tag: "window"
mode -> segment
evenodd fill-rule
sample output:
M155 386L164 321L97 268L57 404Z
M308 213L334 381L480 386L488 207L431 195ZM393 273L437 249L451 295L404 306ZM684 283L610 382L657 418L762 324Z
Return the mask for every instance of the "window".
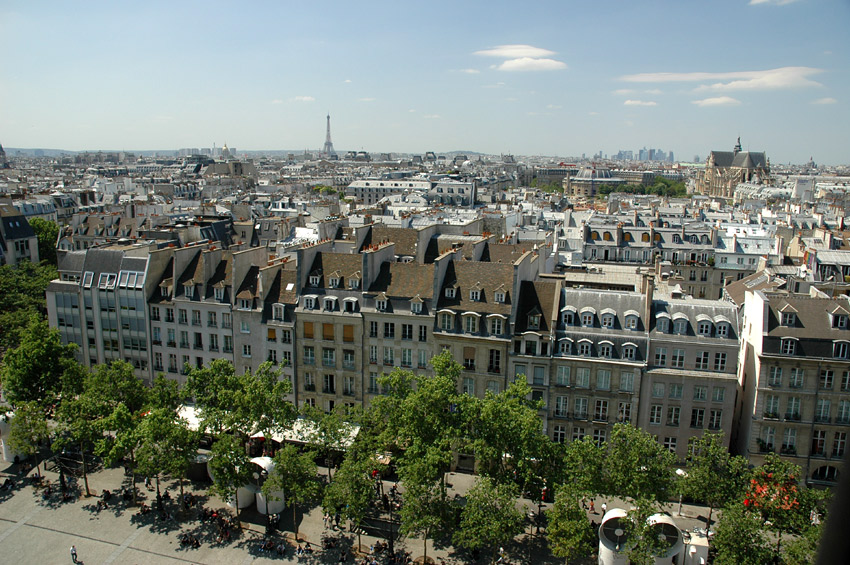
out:
M566 426L556 425L553 432L553 441L560 443L564 443L566 439Z
M850 351L850 343L841 341L843 342L834 342L833 347L833 357L840 359L848 359L848 351Z
M465 370L475 370L475 347L463 347L463 360L462 364Z
M677 437L665 437L663 442L663 446L671 452L676 454L677 444Z
M701 321L698 325L698 335L705 337L710 337L712 333L711 328L712 324L707 321Z
M188 332L184 331L180 331L180 347L183 348L187 348L189 347L188 336Z
M654 383L652 389L652 396L655 398L663 398L665 389L664 383Z
M589 312L581 313L581 322L582 326L587 327L593 327L593 314Z
M794 397L788 398L785 418L789 420L796 421L800 419L800 398Z
M656 331L663 333L669 333L669 319L665 318L658 318L656 321Z
M704 424L704 420L705 410L701 408L692 409L691 421L690 426L693 428L703 428Z
M440 328L445 331L451 331L453 328L453 315L450 313L440 313Z
M725 371L726 367L727 355L725 352L716 352L714 360L714 371Z
M622 360L632 361L636 360L636 356L637 348L633 345L624 345L622 348Z
M561 386L569 386L570 382L570 366L558 366L556 373L556 385Z
M241 328L241 333L249 334L251 330L250 329L250 323L247 321L243 321L242 320L240 330Z
M393 339L395 336L395 323L384 322L383 337L386 339Z
M311 365L315 364L315 352L313 346L304 346L303 352L304 354L304 363Z
M706 351L702 351L697 353L696 357L696 361L695 368L698 370L707 370L709 367L709 363L710 353Z
M721 429L722 415L722 410L710 410L709 417L708 428L711 430L716 430Z
M574 312L570 311L565 311L562 316L562 323L567 326L571 326L575 324L575 319Z
M694 386L693 393L693 400L698 401L702 401L706 400L707 396L707 386Z
M343 350L343 369L355 369L355 354L353 350Z
M626 328L630 330L636 330L638 326L637 323L638 319L637 316L631 315L625 317L626 324Z
M782 355L794 355L796 352L796 340L788 338L781 340L781 346L780 350Z
M305 300L304 304L306 309L315 309L316 307L316 298L312 296L308 296L303 300Z
M581 341L578 345L578 355L583 356L590 356L591 348L591 343L587 341Z
M219 347L218 344L218 335L216 334L210 334L209 337L209 350L212 351L218 351Z
M834 370L822 370L820 376L819 385L820 389L825 390L830 390L833 388L834 374Z
M625 402L620 402L618 406L618 422L622 423L631 422L631 403Z
M559 396L556 398L555 411L555 416L566 417L568 413L568 397L564 396Z
M186 325L187 323L188 325L188 317L187 310L181 308L178 312L178 323Z
M778 418L779 412L779 397L775 395L767 395L765 403L765 407L764 418Z
M325 374L323 377L323 393L330 394L335 394L335 376L332 374Z
M322 348L322 355L323 365L327 367L335 367L336 363L335 362L335 350L331 348Z
M651 405L650 410L649 423L653 425L660 425L662 421L663 405Z
M834 327L841 329L846 329L848 326L848 316L846 315L838 314L834 316Z
M671 366L674 368L684 368L685 350L683 349L674 349L672 354L671 361Z
M505 301L505 293L500 291L496 291L494 294L494 301L497 303L504 303Z
M610 314L605 314L601 316L601 326L604 328L614 328L614 315Z
M475 392L474 379L469 377L464 377L462 383L462 393L467 394L474 397Z
M780 367L774 366L769 368L768 375L768 385L772 387L781 387L782 383L782 368Z
M370 321L369 324L369 337L376 338L378 337L378 322L376 321Z
M583 397L577 397L574 401L574 416L579 419L586 419L588 412L588 399Z
M418 302L411 302L411 312L417 314L421 313L422 311L422 303L417 301Z
M667 351L666 348L660 347L655 348L655 365L661 367L665 366L666 364Z
M379 389L378 382L378 374L375 372L371 372L369 376L368 392L374 394L378 393Z
M473 333L477 332L477 324L478 320L476 316L470 315L464 317L465 327L465 333Z
M233 350L232 337L228 335L224 335L224 341L223 352L226 353L232 353Z
M783 440L782 451L788 453L796 453L796 442L797 430L793 428L786 428L783 435Z
M608 400L597 400L595 404L594 421L607 421L608 417Z
M404 340L408 340L408 341L413 339L413 324L402 324L402 332L401 339Z
M576 375L576 387L581 388L589 388L590 380L590 369L585 367L577 368Z
M681 335L687 334L688 320L683 318L681 318L674 321L673 328L674 333Z
M559 353L562 355L570 355L572 348L572 342L568 340L563 340L559 342Z
M804 370L801 368L792 368L790 371L789 386L792 388L800 388L803 386L804 378Z
M670 426L675 427L679 426L680 418L681 408L677 406L668 407L668 412L667 425Z
M620 375L620 391L627 392L634 392L634 373L628 372L622 372Z
M491 323L490 334L495 335L501 335L503 332L503 320L500 318L492 318Z
M717 325L716 330L717 337L720 337L724 338L728 337L729 333L729 324L725 323L726 322L722 322Z
M226 329L232 328L231 314L227 313L223 313L222 316L222 327Z
M725 388L721 387L713 387L712 392L712 402L723 402L725 398Z
M448 298L454 298L455 296L455 288L451 287L447 287L445 290L445 297Z
M370 363L375 364L378 362L378 347L375 345L370 345L369 350L370 351L369 355Z
M492 380L488 380L486 389L488 393L494 394L494 395L499 393L499 385L498 381Z
M599 356L604 358L608 358L612 357L613 352L613 348L612 344L608 343L600 343L599 348Z
M386 311L387 307L387 301L385 300L376 300L376 309L379 311Z
M217 317L216 312L208 312L208 324L207 322L208 327L217 327Z
M418 341L421 342L426 342L427 340L427 326L423 325L419 325L419 334Z
M535 385L541 386L545 385L545 367L539 366L533 366L533 379L532 383Z
M489 357L488 372L495 373L501 373L500 363L501 357L501 352L496 349L490 349L489 353Z
M610 370L601 370L597 370L597 375L596 390L610 390L611 372Z
M348 288L351 289L355 289L359 288L360 282L360 280L356 278L349 278L348 283Z
M336 311L337 297L325 297L323 301L323 307L325 311Z
M593 439L595 444L600 447L605 443L607 436L606 430L602 429L593 429Z
M826 399L819 398L816 403L815 416L815 422L829 422L830 412L830 400Z
M427 366L427 351L425 350L418 350L418 362L417 364L418 368L426 368Z
M782 312L781 315L781 326L793 327L796 323L796 314L792 312Z
M586 436L584 427L579 427L577 426L573 428L572 440L575 441L579 441L581 440Z
M318 275L310 275L309 278L309 285L315 287L319 285L320 283L320 276Z
M244 344L242 348L242 356L245 357L250 358L251 356L251 345L249 344Z
M383 361L384 365L389 366L394 366L394 349L390 347L384 347L383 352Z
M847 432L835 432L833 446L832 457L836 458L843 457L845 453L846 446L847 440Z
M473 301L479 301L480 299L481 294L480 290L476 289L474 289L470 291L470 300Z

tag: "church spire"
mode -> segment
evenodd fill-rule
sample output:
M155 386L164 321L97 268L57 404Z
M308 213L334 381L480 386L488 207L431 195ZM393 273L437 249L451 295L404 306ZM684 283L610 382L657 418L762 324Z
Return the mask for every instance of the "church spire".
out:
M736 145L734 146L733 153L736 154L742 151L741 141L740 140L740 136L738 136Z

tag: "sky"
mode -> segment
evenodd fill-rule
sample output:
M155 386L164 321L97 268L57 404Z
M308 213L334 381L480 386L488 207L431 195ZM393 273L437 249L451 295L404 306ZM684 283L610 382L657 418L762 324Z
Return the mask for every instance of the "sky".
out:
M573 156L652 148L673 151L677 160L704 159L710 150L731 150L739 135L744 149L766 152L772 162L850 164L850 0L709 0L634 1L614 0L395 2L372 1L168 2L0 0L0 143L7 147L79 150L146 150L229 145L239 150L321 149L324 139L328 112L336 151L409 152L464 150L495 154Z

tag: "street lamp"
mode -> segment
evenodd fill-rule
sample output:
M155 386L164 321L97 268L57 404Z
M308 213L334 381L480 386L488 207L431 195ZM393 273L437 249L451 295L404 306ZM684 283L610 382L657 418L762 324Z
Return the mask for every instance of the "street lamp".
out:
M685 478L688 476L687 472L680 468L676 468L676 474L680 480ZM682 504L683 494L680 486L679 499L678 516L682 516Z

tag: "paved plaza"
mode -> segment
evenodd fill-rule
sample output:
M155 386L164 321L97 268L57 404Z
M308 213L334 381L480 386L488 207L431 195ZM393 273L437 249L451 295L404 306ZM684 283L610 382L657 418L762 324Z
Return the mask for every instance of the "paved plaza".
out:
M179 487L176 481L162 482L161 488L168 488L173 499L165 505L175 518L162 521L154 510L141 516L137 508L114 494L107 509L97 510L97 497L79 497L62 503L58 487L58 474L49 466L43 474L55 488L48 498L32 483L33 470L25 478L16 465L0 462L0 482L9 476L15 484L13 490L0 490L0 554L4 563L71 563L70 546L76 545L80 562L91 564L165 564L182 563L225 564L301 563L307 565L322 563L338 563L341 550L347 550L348 563L354 563L352 552L359 538L343 523L340 529L325 530L321 508L315 508L299 518L299 534L315 548L313 555L295 556L291 540L292 514L288 507L281 516L280 530L272 535L276 543L289 543L284 556L261 550L267 520L252 507L241 511L243 529L229 541L219 542L217 529L211 522L201 523L197 509L191 509L183 515L178 512ZM508 547L509 563L562 563L548 552L541 539L524 534ZM115 493L130 484L122 469L97 470L89 479L90 487L100 495L105 488ZM685 505L683 518L676 517L677 504L671 504L670 509L680 527L688 529L704 525L705 508ZM435 548L429 541L428 556L449 563L473 562L468 554L457 553L451 548ZM186 491L194 493L206 507L216 510L226 509L221 500L209 496L208 485L185 483ZM448 478L455 492L464 493L475 479L470 475L450 473ZM397 544L416 558L423 555L422 539L407 539ZM190 533L200 540L199 549L182 547L179 540L180 533ZM139 479L139 493L148 505L155 507L155 491L148 491ZM322 540L326 535L338 541L335 549L321 550ZM363 533L359 539L365 549L380 538ZM596 499L596 513L588 516L598 523L601 519L601 499ZM529 501L520 501L531 512L538 512L538 505ZM617 506L617 500L606 500L609 509ZM82 479L75 484L84 493ZM481 562L487 562L488 554L482 553ZM356 562L363 563L363 555Z

